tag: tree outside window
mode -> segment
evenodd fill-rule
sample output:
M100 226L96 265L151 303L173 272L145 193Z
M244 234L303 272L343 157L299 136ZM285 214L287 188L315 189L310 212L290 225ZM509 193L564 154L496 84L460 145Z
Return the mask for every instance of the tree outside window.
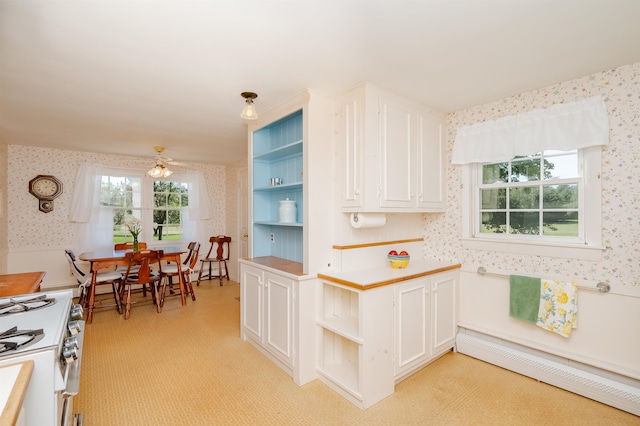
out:
M142 222L142 183L140 178L135 178L123 176L102 176L100 199L101 205L112 207L114 216L113 231L113 239L114 243L123 242L132 240L132 237L127 228L126 224L131 218L135 218Z
M132 237L125 224L133 218L137 219L142 225L143 230L153 230L153 240L181 240L184 234L182 223L182 208L188 206L188 184L184 182L168 181L153 181L153 193L149 194L150 185L145 191L143 183L144 178L125 176L102 176L100 200L102 206L109 206L113 208L113 243L132 241ZM153 206L152 217L143 210L143 200L147 197L153 197Z
M183 236L182 218L181 216L183 208L188 206L188 184L183 182L163 181L154 181L153 186L153 192L154 207L153 211L154 233L154 240L180 240Z
M578 237L580 233L580 215L579 204L581 181L577 151L547 151L534 155L515 158L508 162L489 164L482 164L482 183L479 187L480 216L479 229L480 234L532 235L544 237Z

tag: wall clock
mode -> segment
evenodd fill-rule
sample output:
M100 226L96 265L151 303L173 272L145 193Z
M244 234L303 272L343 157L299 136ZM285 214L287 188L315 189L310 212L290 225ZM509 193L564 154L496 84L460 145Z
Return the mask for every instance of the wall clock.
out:
M47 213L53 210L53 200L63 193L62 182L52 175L39 175L29 181L29 192L39 200L39 210L45 213Z

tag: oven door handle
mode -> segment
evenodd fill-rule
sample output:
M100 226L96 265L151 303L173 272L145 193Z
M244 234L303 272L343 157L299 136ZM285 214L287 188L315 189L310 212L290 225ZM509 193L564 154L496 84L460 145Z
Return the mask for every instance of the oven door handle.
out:
M68 398L77 395L79 391L80 381L80 373L82 357L85 323L83 320L79 320L78 322L82 331L76 335L77 343L77 359L72 363L67 365L67 370L66 374L67 378L65 388L62 392L62 398Z

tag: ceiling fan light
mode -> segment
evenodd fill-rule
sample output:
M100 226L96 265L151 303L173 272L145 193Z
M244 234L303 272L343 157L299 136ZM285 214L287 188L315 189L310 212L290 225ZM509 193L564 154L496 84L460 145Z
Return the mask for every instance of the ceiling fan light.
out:
M242 111L241 116L243 119L250 120L254 120L258 119L258 115L256 110L253 104L253 99L257 98L258 95L252 92L242 92L241 96L246 99L246 105Z
M167 168L162 164L156 164L153 168L148 171L147 174L153 178L166 177L170 176L173 172Z

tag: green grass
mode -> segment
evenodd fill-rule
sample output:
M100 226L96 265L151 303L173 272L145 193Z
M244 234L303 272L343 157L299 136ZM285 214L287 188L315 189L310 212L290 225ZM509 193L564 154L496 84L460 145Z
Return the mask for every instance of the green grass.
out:
M133 241L132 235L128 234L124 235L120 235L116 234L114 237L113 242L116 243L128 242ZM182 235L177 234L165 235L167 234L163 235L162 241L172 241L181 240L182 236ZM154 236L152 241L159 241L158 236Z
M565 236L574 237L578 236L578 221L565 221L549 224L556 228L555 230L551 229L547 226L543 230L545 236ZM491 234L496 232L493 231L489 231L483 224L482 229L482 233Z

